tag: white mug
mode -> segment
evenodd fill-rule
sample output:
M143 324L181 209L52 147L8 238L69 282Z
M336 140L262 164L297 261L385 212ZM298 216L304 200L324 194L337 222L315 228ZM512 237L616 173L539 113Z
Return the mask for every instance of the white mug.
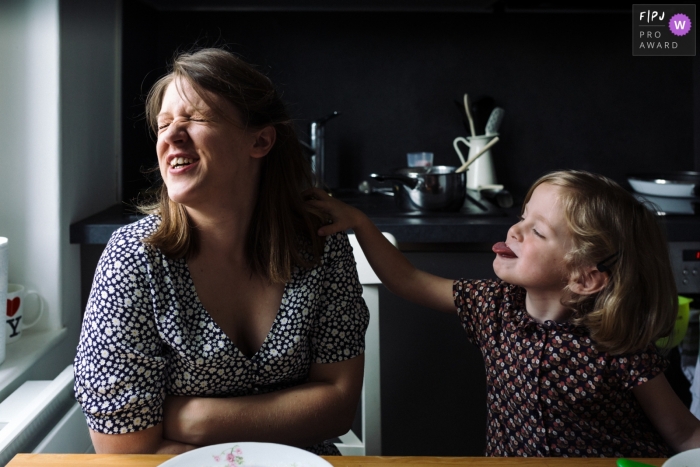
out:
M496 184L496 180L494 167L491 155L491 149L489 149L472 163L467 170L467 180L466 187L469 189L476 189L490 185ZM471 137L466 138L462 137L458 137L453 141L453 145L456 151L463 163L475 155L498 134L490 134ZM462 142L469 147L469 153L467 158L464 157L459 148L458 142Z
M8 251L8 239L5 237L0 237L0 316L4 316L6 312L6 306L8 279L9 258ZM6 355L6 338L7 334L0 332L0 363L4 362Z
M17 284L8 284L7 290L6 321L6 328L7 344L12 343L18 340L22 336L22 331L31 327L38 323L44 312L44 301L40 295L35 290L26 290L24 286ZM38 304L38 312L35 311L34 320L28 321L28 316L31 308L27 306L29 296L34 296Z

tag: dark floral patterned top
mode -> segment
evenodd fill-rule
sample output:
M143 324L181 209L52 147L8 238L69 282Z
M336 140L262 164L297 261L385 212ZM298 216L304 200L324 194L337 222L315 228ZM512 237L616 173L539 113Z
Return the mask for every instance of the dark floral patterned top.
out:
M631 389L646 382L665 370L668 364L652 344L645 351L619 356L597 351L585 328L568 323L538 323L525 311L525 290L498 280L456 280L453 291L458 314L471 342L481 349L486 368L488 409L486 454L493 456L652 457L668 457L670 450L643 412Z
M114 233L99 262L85 314L75 362L75 393L91 429L106 434L128 433L148 428L162 422L162 405L166 394L220 397L262 394L305 383L312 363L332 363L352 358L364 353L364 335L369 319L369 312L362 297L352 250L346 235L342 233L327 237L321 264L313 269L295 269L291 280L286 284L278 314L266 339L257 353L250 358L241 353L200 304L185 259L171 260L156 249L143 244L142 240L156 228L160 218L149 216ZM327 442L308 449L319 454L340 454L332 443Z

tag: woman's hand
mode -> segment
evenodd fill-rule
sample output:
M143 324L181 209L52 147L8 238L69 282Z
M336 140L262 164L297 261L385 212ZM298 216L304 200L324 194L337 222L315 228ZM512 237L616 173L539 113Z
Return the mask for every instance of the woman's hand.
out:
M328 224L322 227L318 230L318 236L327 236L332 234L350 229L354 230L361 224L369 220L361 211L343 202L328 195L324 190L317 188L312 188L304 191L302 194L308 205L326 215L328 219Z
M177 396L167 395L163 405L163 437L175 440L183 440L187 439L187 434L192 433L201 422L198 418L202 415L202 411L198 409L196 405L198 398L186 396Z
M177 442L165 438L163 434L163 423L140 431L128 433L118 434L105 434L90 430L89 431L93 445L97 454L180 454L197 448L201 446Z

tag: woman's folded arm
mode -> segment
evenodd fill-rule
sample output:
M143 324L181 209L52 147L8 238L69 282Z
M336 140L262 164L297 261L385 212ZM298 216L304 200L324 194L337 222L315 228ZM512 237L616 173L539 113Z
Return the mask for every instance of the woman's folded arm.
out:
M309 382L282 390L260 395L220 398L168 396L165 401L163 432L165 437L185 444L204 445L238 441L274 442L301 447L307 447L346 433L350 428L354 419L362 385L364 366L364 354L341 362L324 364L311 364Z
M163 424L158 425L136 432L120 434L103 434L90 429L90 434L96 453L101 454L179 454L198 447L196 446L165 439L163 437Z

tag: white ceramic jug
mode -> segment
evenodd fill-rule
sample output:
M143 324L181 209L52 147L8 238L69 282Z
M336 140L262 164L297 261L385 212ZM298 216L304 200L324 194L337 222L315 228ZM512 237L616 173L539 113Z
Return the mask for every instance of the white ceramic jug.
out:
M468 167L466 187L469 189L478 189L485 186L496 184L495 172L491 155L491 149L489 149ZM454 140L453 145L458 155L463 162L468 160L475 155L488 143L499 134L491 134L489 135L482 135L464 138L465 137L458 137ZM469 147L468 157L465 158L459 148L460 141Z

